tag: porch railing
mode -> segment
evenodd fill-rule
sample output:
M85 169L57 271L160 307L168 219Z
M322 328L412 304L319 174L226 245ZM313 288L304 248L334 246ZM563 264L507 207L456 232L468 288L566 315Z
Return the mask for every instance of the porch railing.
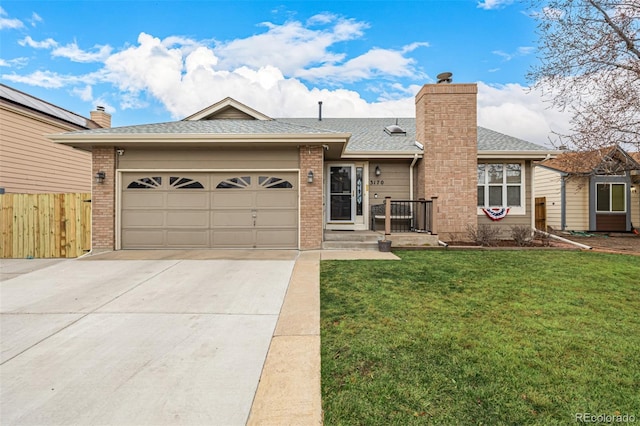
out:
M384 225L385 234L412 232L422 232L436 234L435 206L437 201L437 197L433 197L429 200L424 199L412 200L393 200L389 197L385 197L385 203L371 206L371 229L375 231L382 228Z

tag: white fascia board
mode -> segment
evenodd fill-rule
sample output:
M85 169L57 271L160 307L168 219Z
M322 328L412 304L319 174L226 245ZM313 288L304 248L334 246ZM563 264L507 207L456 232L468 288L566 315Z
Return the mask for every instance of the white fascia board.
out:
M52 134L46 136L57 143L74 146L81 146L85 145L102 146L118 145L122 146L131 145L174 145L178 146L182 143L197 144L215 144L232 143L236 144L249 143L284 143L291 144L320 143L345 143L350 139L351 133L319 134L109 134L86 134Z
M423 157L423 153L414 152L398 151L394 152L390 151L388 152L373 152L343 153L342 158L347 159L413 159L417 154L418 159Z

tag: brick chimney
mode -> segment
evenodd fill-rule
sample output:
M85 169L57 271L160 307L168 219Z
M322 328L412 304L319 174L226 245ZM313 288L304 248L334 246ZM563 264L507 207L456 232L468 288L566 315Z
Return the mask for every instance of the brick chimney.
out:
M418 169L417 196L427 198L437 196L437 233L446 239L468 240L467 225L477 227L477 84L451 84L449 80L434 84L425 84L416 96L416 138L424 147L424 157Z
M91 120L98 124L102 128L111 128L111 115L106 112L104 106L97 106L95 111L90 111L90 116Z

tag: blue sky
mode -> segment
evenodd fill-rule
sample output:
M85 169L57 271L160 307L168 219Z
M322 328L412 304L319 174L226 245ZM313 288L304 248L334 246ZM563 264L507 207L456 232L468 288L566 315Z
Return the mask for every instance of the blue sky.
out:
M435 82L437 73L451 71L455 82L476 82L479 86L478 124L544 145L550 130L566 130L567 117L546 107L538 95L527 90L526 72L535 61L535 23L521 2L500 0L398 1L259 1L255 0L213 1L20 1L4 0L0 6L0 82L82 115L102 104L113 115L113 126L179 120L229 95L272 117L315 116L318 101L323 100L323 114L328 117L363 116L413 117L414 111L413 97L422 84Z

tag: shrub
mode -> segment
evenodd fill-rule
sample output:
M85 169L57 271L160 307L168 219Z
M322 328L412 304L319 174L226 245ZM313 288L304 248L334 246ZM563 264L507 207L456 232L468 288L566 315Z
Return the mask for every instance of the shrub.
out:
M478 244L482 246L491 246L495 245L498 239L500 232L499 228L484 224L482 224L475 227L471 225L467 225L467 233L470 239Z
M529 246L532 242L532 229L528 226L517 225L515 226L511 226L511 236L515 243L520 247Z

